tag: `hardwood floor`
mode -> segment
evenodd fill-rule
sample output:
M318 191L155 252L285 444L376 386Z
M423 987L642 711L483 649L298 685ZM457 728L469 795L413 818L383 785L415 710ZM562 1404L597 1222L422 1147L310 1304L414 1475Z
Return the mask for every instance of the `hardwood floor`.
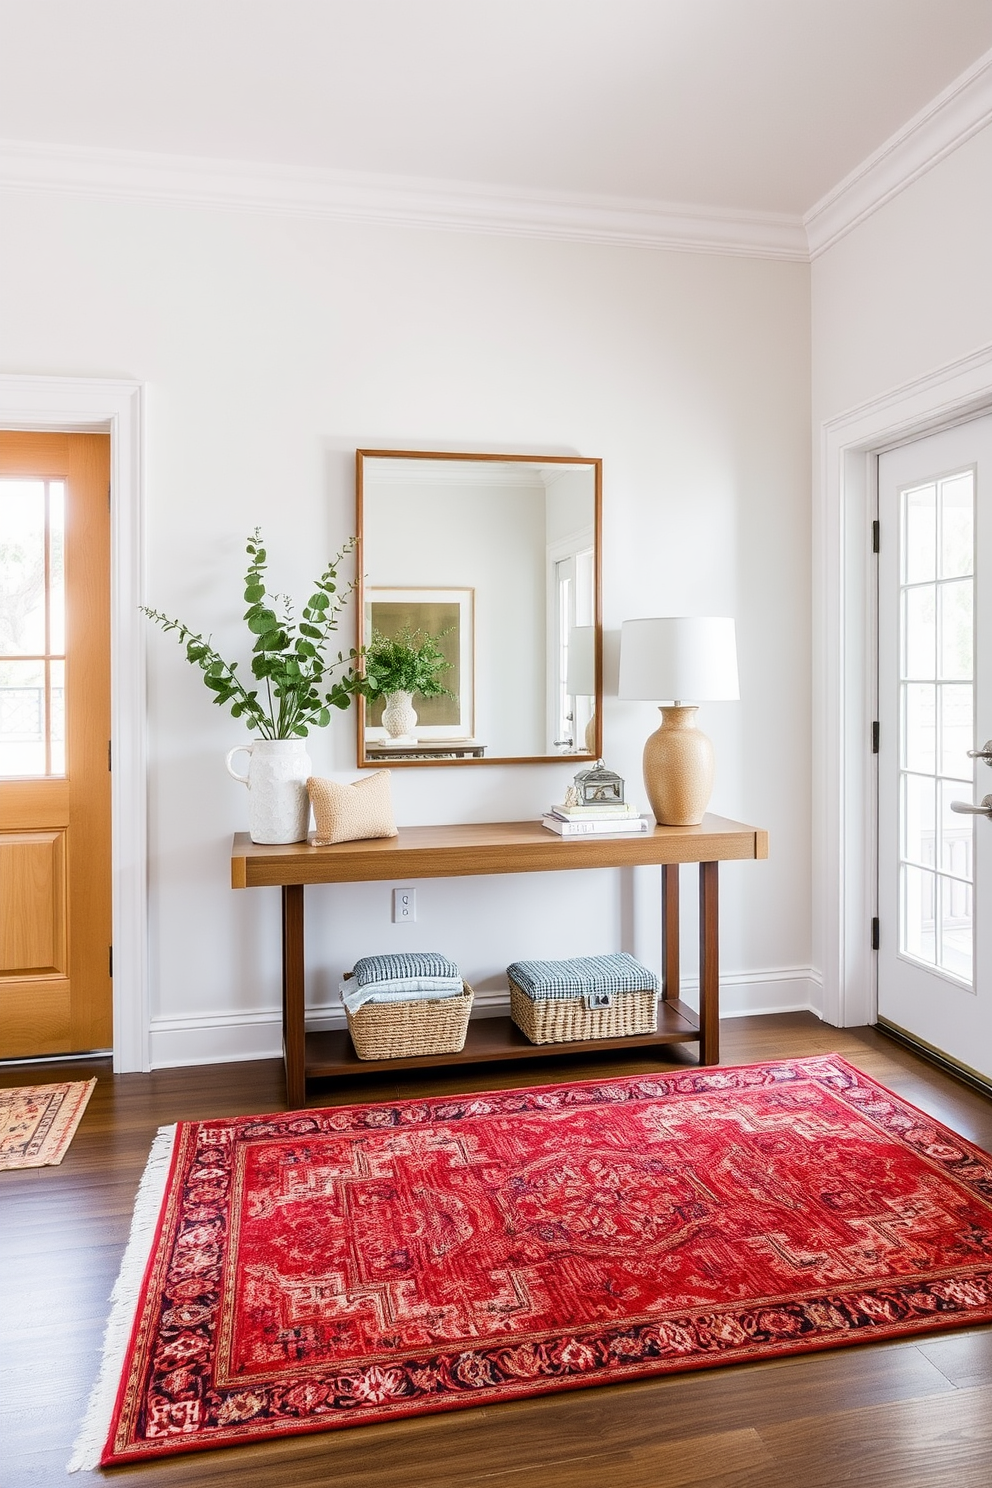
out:
M630 1488L799 1488L986 1488L992 1480L992 1327L669 1377L173 1459L115 1470L108 1478L149 1488L278 1487L334 1483L337 1488L591 1488L615 1480ZM281 1109L281 1067L275 1060L113 1077L106 1061L0 1067L0 1086L99 1075L99 1082L69 1153L59 1168L0 1173L0 1482L7 1488L66 1488L65 1466L97 1367L109 1296L123 1252L135 1193L156 1126L170 1121ZM833 1050L986 1149L992 1150L992 1101L943 1074L872 1029L834 1030L805 1013L725 1021L721 1031L724 1064ZM310 1104L332 1104L651 1070L660 1063L633 1051L609 1062L578 1057L513 1067L453 1068L439 1078L385 1076L312 1091Z

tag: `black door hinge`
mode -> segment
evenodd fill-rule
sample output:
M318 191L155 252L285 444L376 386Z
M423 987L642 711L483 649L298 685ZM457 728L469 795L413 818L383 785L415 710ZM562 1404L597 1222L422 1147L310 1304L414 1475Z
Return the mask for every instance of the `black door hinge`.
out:
M872 552L877 555L880 551L880 524L879 520L873 520L872 525Z
M108 949L108 974L111 979L113 978L113 946L111 945Z
M875 951L879 950L880 938L880 922L878 917L873 917L871 921L871 949Z
M112 771L112 741L108 739L108 752L107 756L108 762L108 772Z
M878 721L873 721L872 726L872 754L878 754L880 745L880 725Z

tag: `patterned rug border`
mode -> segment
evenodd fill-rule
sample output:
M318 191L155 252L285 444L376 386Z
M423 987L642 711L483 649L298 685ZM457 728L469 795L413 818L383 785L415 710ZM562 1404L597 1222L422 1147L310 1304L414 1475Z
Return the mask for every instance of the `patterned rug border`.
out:
M103 1338L100 1366L67 1468L68 1473L97 1469L124 1383L123 1372L135 1336L138 1309L161 1230L164 1206L175 1165L178 1143L179 1123L158 1128L137 1191L129 1234L118 1276L110 1295L111 1309Z
M398 1401L384 1412L382 1400L363 1406L357 1394L344 1419L317 1416L275 1426L271 1421L243 1422L222 1437L113 1452L107 1435L125 1396L124 1362L138 1338L140 1306L154 1263L172 1177L187 1134L202 1127L239 1125L250 1136L264 1136L267 1123L287 1124L297 1118L295 1130L305 1136L319 1118L333 1115L335 1133L383 1127L374 1112L416 1109L419 1122L471 1116L474 1103L494 1101L504 1109L553 1091L563 1106L578 1105L582 1091L600 1089L604 1106L629 1099L661 1099L670 1094L748 1088L747 1073L782 1071L783 1082L808 1075L849 1093L858 1087L891 1101L948 1141L914 1149L919 1157L968 1187L983 1204L992 1209L991 1157L974 1143L836 1053L729 1066L687 1067L672 1071L436 1096L209 1119L160 1129L141 1183L129 1244L114 1293L102 1368L69 1471L200 1451L252 1440L280 1438L483 1405L488 1403L755 1360L768 1360L992 1320L992 1271L971 1273L965 1283L950 1273L930 1272L926 1288L911 1280L837 1289L826 1297L822 1288L787 1300L751 1298L742 1303L686 1309L682 1315L646 1325L627 1321L594 1331L601 1346L598 1360L577 1329L563 1337L553 1373L515 1383L477 1378L460 1381L463 1397ZM803 1307L835 1310L834 1318L818 1317L817 1324L837 1327L836 1337L801 1337ZM762 1337L733 1338L733 1324L745 1310L763 1319ZM458 1359L440 1352L422 1366L457 1365ZM698 1349L690 1365L685 1362L694 1329ZM699 1332L709 1339L710 1353L698 1354ZM870 1102L855 1108L870 1122Z
M0 1171L18 1171L60 1164L68 1151L97 1082L96 1076L86 1081L60 1081L37 1085L0 1087L0 1097L7 1096L23 1099L46 1092L65 1091L66 1095L56 1109L48 1114L48 1124L40 1138L37 1129L31 1133L27 1147L39 1146L39 1152L31 1159L26 1154L10 1161L0 1152ZM44 1156L45 1148L53 1147L52 1155Z

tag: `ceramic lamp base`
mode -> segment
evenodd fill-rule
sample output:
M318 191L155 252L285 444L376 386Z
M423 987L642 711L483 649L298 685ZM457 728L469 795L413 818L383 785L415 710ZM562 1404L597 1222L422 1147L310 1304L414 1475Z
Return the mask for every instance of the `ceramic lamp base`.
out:
M645 789L653 814L660 825L684 826L699 825L711 796L714 776L714 753L711 741L695 725L696 706L661 706L662 724L646 741L643 758L643 774Z

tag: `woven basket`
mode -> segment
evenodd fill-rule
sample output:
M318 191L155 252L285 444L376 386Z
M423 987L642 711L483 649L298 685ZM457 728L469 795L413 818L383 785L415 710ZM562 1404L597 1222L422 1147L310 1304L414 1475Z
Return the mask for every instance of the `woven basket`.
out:
M464 1046L474 994L470 986L463 982L463 994L451 997L431 1000L421 998L408 1001L384 1003L367 1002L354 1013L346 1008L347 1023L358 1058L364 1060L381 1060L460 1052Z
M657 989L615 994L609 1007L592 1009L586 1007L582 998L533 1000L509 977L512 1020L533 1044L616 1038L657 1031Z

